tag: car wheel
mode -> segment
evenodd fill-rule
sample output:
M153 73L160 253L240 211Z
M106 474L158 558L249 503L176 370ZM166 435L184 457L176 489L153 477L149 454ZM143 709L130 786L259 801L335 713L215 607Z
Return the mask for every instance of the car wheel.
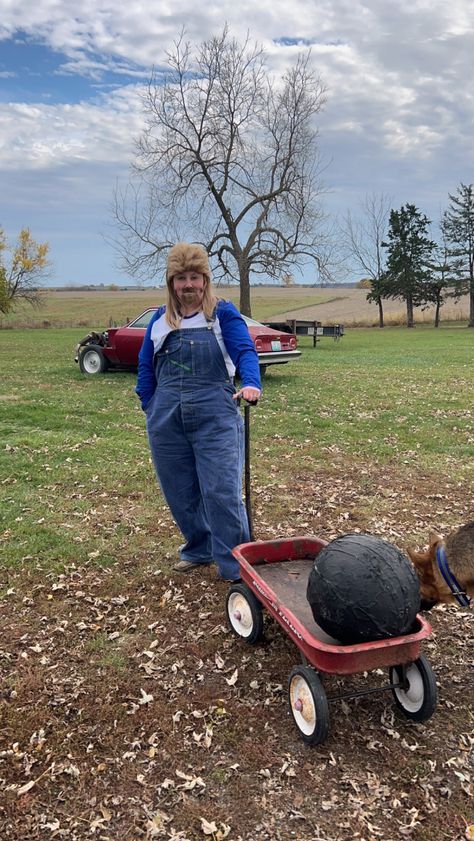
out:
M290 674L288 692L289 704L295 725L298 729L303 740L308 744L321 744L326 738L329 731L329 713L327 697L320 678L314 670L307 666L299 666L294 668Z
M90 375L102 373L106 371L109 366L108 362L101 348L98 346L90 345L92 346L86 346L79 354L79 365L82 373Z
M228 621L233 632L238 636L245 640L248 644L255 644L263 637L263 617L261 604L250 589L244 583L238 583L231 586L228 593L226 605Z
M408 718L415 721L423 721L431 717L435 710L437 702L437 692L435 676L429 663L422 654L418 659L406 667L404 681L404 666L395 666L390 668L389 673L391 684L400 684L393 686L392 691L396 706Z

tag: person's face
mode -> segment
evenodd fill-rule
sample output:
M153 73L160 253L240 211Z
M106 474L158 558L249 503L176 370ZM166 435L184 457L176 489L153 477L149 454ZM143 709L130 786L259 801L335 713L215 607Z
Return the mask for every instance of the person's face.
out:
M180 304L186 309L198 308L202 303L206 280L203 274L195 271L187 271L173 276L173 287Z

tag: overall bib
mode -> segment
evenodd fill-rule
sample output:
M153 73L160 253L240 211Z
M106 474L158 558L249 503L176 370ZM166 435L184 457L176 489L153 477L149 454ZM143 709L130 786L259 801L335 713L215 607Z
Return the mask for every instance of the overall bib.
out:
M249 540L248 522L242 498L242 474L244 451L243 421L233 396L235 389L228 373L220 347L209 322L208 327L173 330L168 336L154 359L157 387L146 411L148 439L158 480L174 519L186 540L180 551L181 559L207 565L214 560L223 579L232 580L240 577L239 565L231 553L232 547Z

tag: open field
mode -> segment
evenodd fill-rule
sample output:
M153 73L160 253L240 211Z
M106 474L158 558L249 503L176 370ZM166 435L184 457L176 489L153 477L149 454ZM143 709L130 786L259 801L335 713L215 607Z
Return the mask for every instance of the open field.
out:
M106 291L98 288L97 291L45 291L43 306L34 310L25 304L7 316L0 316L0 329L7 327L81 327L95 329L125 323L141 313L145 308L164 303L165 297L163 289L145 288L141 291ZM366 291L352 288L316 289L296 286L288 289L283 287L252 287L252 315L258 320L294 318L319 320L324 324L342 323L349 326L378 326L378 308L366 300ZM441 318L443 322L467 321L469 314L469 296L465 296L457 303L448 303L441 309ZM384 312L387 325L403 324L407 318L403 301L384 301ZM433 307L423 310L415 308L416 323L432 324L434 316ZM219 296L232 300L238 305L239 288L224 286L217 289Z
M166 302L164 290L144 288L143 291L73 291L69 292L57 291L45 292L44 301L42 308L34 310L26 306L19 307L16 312L0 319L0 327L41 327L45 326L66 327L88 327L95 328L109 326L112 322L122 324L140 314L145 308ZM264 312L269 316L278 312L282 309L313 305L317 301L326 302L334 297L330 292L303 289L287 290L281 287L260 289L256 287L252 298L255 311L257 317ZM238 288L225 286L217 290L221 297L238 302L239 294Z
M331 730L324 746L305 748L288 716L286 678L299 656L278 625L266 620L266 642L252 649L228 633L224 615L225 587L210 568L186 578L170 571L180 540L156 486L145 439L143 416L133 391L135 375L119 371L92 378L82 376L73 362L74 346L86 324L72 329L0 330L2 381L0 400L0 547L0 839L7 841L63 839L212 841L400 841L461 841L473 822L474 697L472 679L474 612L441 606L430 613L434 632L423 648L437 674L439 706L431 720L418 725L396 714L389 692L330 704ZM349 329L341 341L322 340L315 349L303 338L301 361L268 372L260 405L252 413L252 464L255 530L259 539L313 533L327 540L354 529L379 535L400 546L425 543L429 530L448 531L474 518L474 331L454 324L439 328ZM328 694L387 680L380 674L325 679ZM277 303L261 299L262 317L278 314ZM87 307L74 317L89 320ZM282 307L295 307L288 296Z
M285 311L285 318L320 320L323 324L343 323L347 326L378 326L378 309L375 304L366 301L366 291L361 289L339 290L330 290L338 293L329 302L321 301L314 305L307 306L289 311ZM469 296L463 296L458 303L448 302L441 310L441 320L446 323L451 322L467 321L469 316ZM402 325L406 323L406 308L404 302L397 300L386 300L383 304L385 325ZM424 310L418 307L415 311L415 323L428 325L434 322L434 307L429 307Z

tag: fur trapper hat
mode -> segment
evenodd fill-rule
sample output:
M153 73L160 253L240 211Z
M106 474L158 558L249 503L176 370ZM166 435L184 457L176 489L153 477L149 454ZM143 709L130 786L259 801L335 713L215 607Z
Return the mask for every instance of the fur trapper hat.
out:
M188 271L194 271L205 275L209 281L211 277L208 255L205 249L198 244L181 242L174 245L170 250L168 254L166 278L168 285L176 274Z

